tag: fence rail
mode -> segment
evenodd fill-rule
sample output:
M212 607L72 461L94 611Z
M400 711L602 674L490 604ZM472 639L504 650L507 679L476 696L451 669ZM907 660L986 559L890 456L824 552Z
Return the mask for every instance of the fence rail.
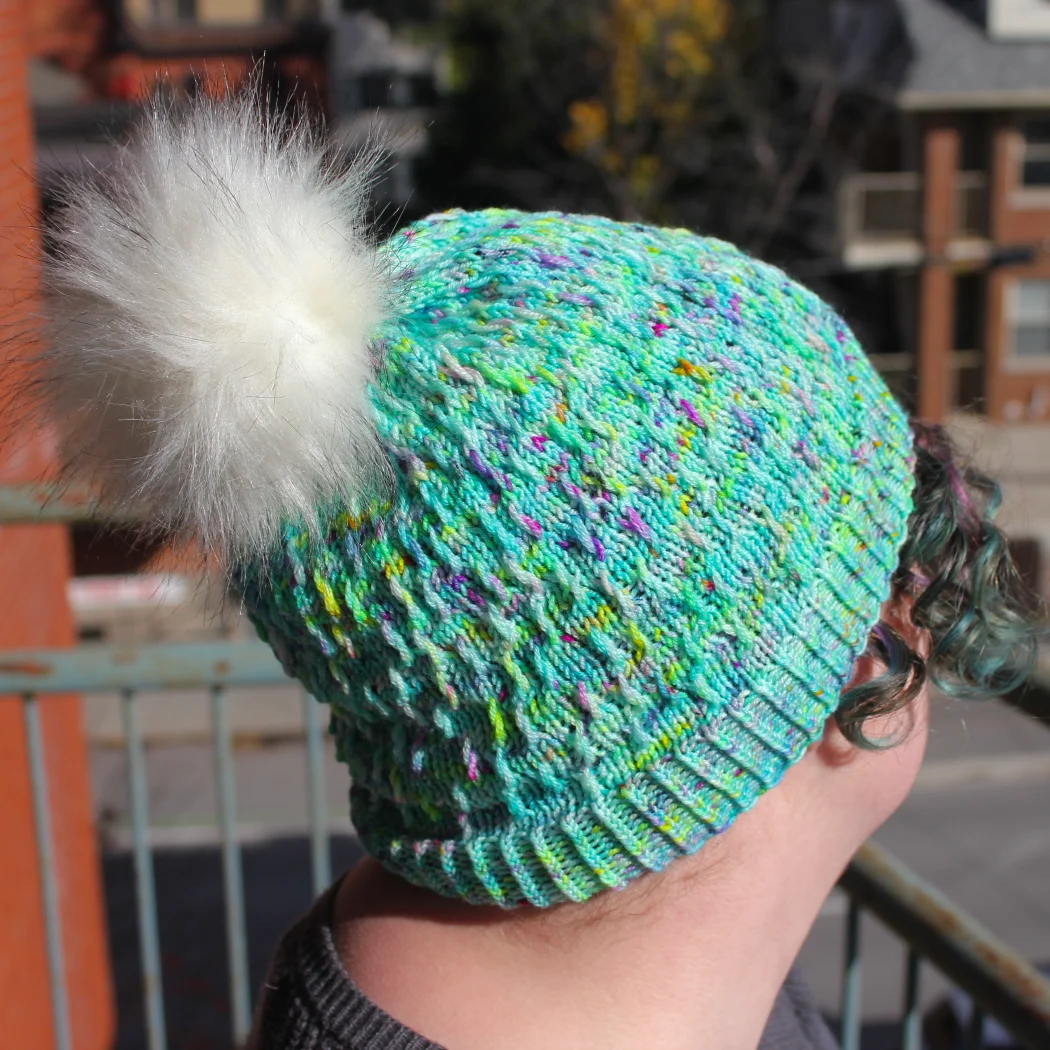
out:
M240 1046L248 1034L251 1013L243 877L237 833L232 751L226 705L228 686L264 686L288 681L270 650L259 643L234 642L191 645L162 645L0 653L0 696L21 696L28 739L38 849L41 865L57 1050L72 1050L47 789L45 743L40 726L38 694L112 690L121 693L131 810L132 842L148 1050L166 1050L163 986L148 809L146 756L137 716L138 691L192 687L210 691L214 753L218 786L233 1041ZM882 849L870 843L859 851L840 882L850 899L847 921L842 1013L843 1050L859 1050L861 1025L860 915L866 909L908 944L903 993L902 1050L922 1050L918 989L922 963L928 960L977 1004L968 1050L981 1050L983 1017L994 1018L1029 1050L1050 1050L1050 984L1031 966ZM323 731L318 704L303 694L313 889L318 893L331 881L329 835L323 801ZM1050 696L1050 687L1042 683L1027 695Z
M72 486L60 487L47 483L0 485L0 525L34 524L68 524L83 522L133 523L138 518L132 513L122 513L114 507L104 507L86 490Z
M920 960L925 958L972 998L976 1006L975 1015L993 1017L1025 1047L1050 1048L1050 985L1030 964L883 849L871 842L861 847L839 883L850 897L849 928L859 931L860 909L867 909L908 944L904 999L903 1050L922 1050L921 1036L916 1025ZM848 1011L848 997L844 1003L844 1028L857 1035L843 1040L844 1049L859 1046L859 1011ZM859 936L853 933L855 947L847 953L847 974L855 956L859 963Z
M251 1014L243 876L237 830L233 753L229 726L226 689L231 686L263 686L288 682L270 648L258 643L235 642L186 645L151 645L136 647L81 647L74 649L0 653L0 696L21 696L28 743L38 856L40 862L54 1022L56 1050L73 1050L48 797L45 745L39 718L40 694L99 691L121 693L127 768L144 1006L149 1050L167 1050L156 894L150 840L146 755L137 715L137 693L147 690L201 688L210 692L213 747L217 782L233 1041L239 1047L248 1036ZM318 704L303 693L303 721L306 744L311 873L314 892L319 893L331 882L331 862L323 789L323 727Z

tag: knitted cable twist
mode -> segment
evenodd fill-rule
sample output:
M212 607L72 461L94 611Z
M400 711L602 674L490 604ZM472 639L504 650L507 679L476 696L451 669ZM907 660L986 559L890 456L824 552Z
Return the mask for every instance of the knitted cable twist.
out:
M370 392L378 433L396 476L396 490L360 506L324 508L322 538L292 523L270 561L242 566L238 582L258 631L315 698L330 704L338 756L350 767L352 816L366 848L392 870L439 893L506 906L579 901L693 852L773 787L823 729L888 594L911 505L912 455L908 422L844 324L817 296L725 243L693 235L589 217L492 211L435 215L398 233L384 249L399 280L395 316L376 336L384 360Z

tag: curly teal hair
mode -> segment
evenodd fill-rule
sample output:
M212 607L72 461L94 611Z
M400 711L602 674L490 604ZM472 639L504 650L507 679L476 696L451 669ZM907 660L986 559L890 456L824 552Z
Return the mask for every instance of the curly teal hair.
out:
M1045 633L1046 621L1042 604L1027 588L1014 563L1004 533L993 522L1002 500L997 482L973 466L962 465L948 435L942 426L913 421L916 457L914 508L908 522L908 533L893 580L893 596L912 600L911 622L929 632L931 647L926 658L914 650L891 625L881 621L872 631L865 652L887 668L877 678L844 691L835 718L844 736L859 746L873 748L892 743L866 737L863 726L868 719L905 708L929 681L949 696L962 698L1000 696L1017 689L1031 673L1040 637Z

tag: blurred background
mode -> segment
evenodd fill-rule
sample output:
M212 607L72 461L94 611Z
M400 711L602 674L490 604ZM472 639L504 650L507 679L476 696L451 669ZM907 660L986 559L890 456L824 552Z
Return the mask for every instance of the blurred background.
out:
M219 92L258 69L276 106L301 103L348 155L378 138L388 154L375 193L375 222L386 231L436 209L493 205L590 212L693 229L733 241L811 285L842 311L891 387L918 416L947 423L967 455L1002 479L1002 521L1033 595L1050 590L1050 156L1050 2L1046 0L200 0L0 0L0 322L8 332L32 328L36 252L68 178L107 165L149 98ZM36 716L14 696L0 703L0 1048L14 1050L161 1047L144 982L129 763L143 756L167 1045L182 1050L229 1047L238 1029L228 926L229 860L219 818L226 772L237 803L233 831L243 872L246 986L257 988L277 937L311 900L309 815L321 813L337 873L358 854L346 815L346 780L325 744L318 768L306 763L303 709L291 684L231 688L223 701L233 759L228 768L214 762L214 708L202 689L138 693L134 741L118 689L46 698ZM218 575L189 551L153 544L48 498L45 479L53 451L37 439L10 446L0 467L0 648L24 651L74 646L111 664L154 645L239 646L252 636ZM1050 728L1010 703L959 703L937 698L929 757L914 795L877 839L1032 964L1050 962ZM861 1040L846 1050L939 1049L1020 1044L992 1025L966 1032L968 1006L932 968L915 995L925 1027L905 1045L900 1023L907 945L866 916ZM847 895L835 891L803 952L802 964L829 1019L840 1017ZM40 743L52 849L43 851L35 743ZM56 987L65 988L67 1021L55 1013Z

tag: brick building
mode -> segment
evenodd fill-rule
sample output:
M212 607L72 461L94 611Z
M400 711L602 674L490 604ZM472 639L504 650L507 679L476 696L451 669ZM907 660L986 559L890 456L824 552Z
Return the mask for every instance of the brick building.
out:
M330 32L315 0L112 0L42 0L29 7L29 82L37 133L39 174L44 191L81 163L102 163L114 140L133 119L140 104L163 81L161 90L178 93L218 92L227 81L236 84L261 60L264 76L279 103L293 92L322 112L328 108L327 62Z
M889 331L871 347L889 378L912 395L920 415L940 420L959 410L976 410L990 419L1009 422L1050 422L1050 1L1032 0L897 0L912 54L898 96L894 128L874 146L865 170L847 179L841 189L840 236L844 266L866 279L893 319Z
M83 79L84 99L134 100L146 96L159 76L168 79L175 89L198 90L226 74L235 82L265 52L284 79L300 81L304 89L323 97L326 89L326 54L328 35L320 16L320 5L312 0L116 0L112 4L94 0L46 0L30 6L29 44L31 57L50 63Z

